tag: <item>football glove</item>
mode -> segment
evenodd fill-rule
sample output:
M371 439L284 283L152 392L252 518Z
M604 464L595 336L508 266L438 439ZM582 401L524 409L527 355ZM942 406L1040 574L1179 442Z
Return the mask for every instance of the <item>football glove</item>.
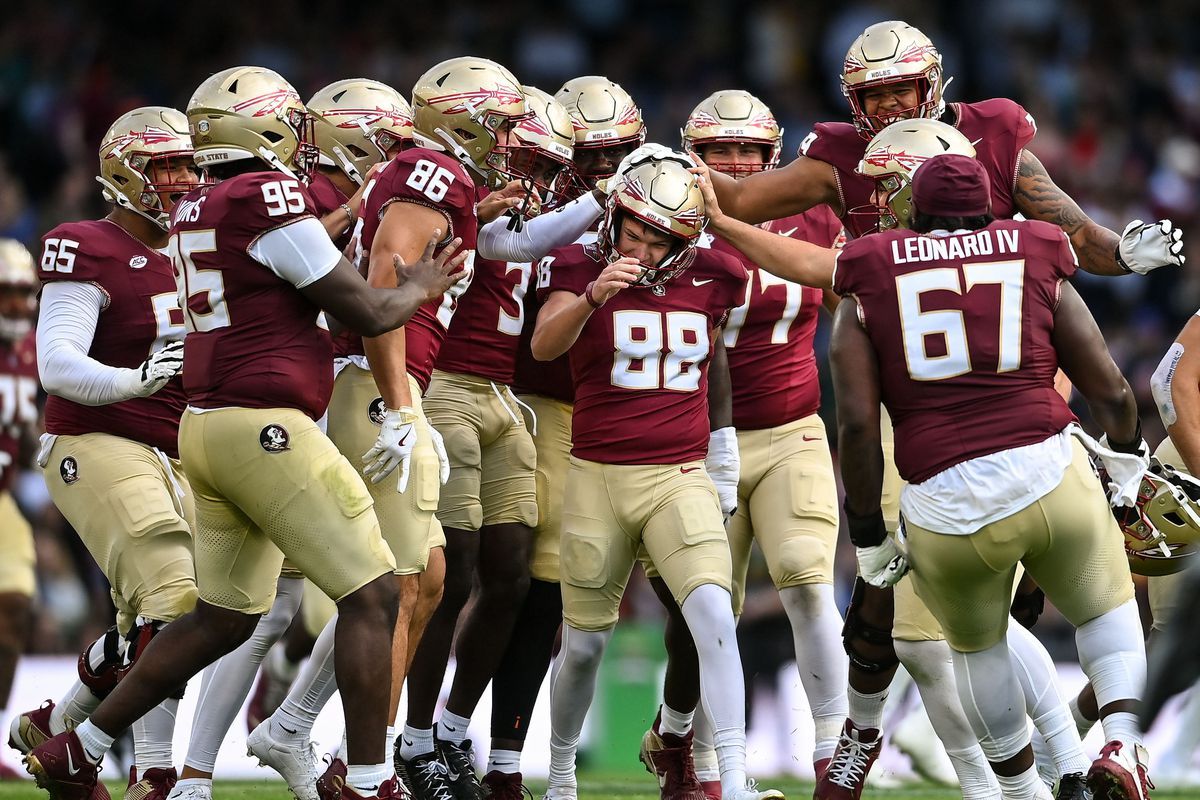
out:
M403 407L399 409L387 409L382 422L379 435L375 443L362 458L364 465L363 474L374 483L378 483L394 471L399 470L397 491L402 493L406 490L410 474L411 457L417 438L414 423L419 419L411 407Z
M439 461L439 481L441 485L445 485L449 479L450 473L450 466L443 438L432 424L427 421L426 423L431 440Z
M1069 430L1099 462L1107 476L1108 481L1106 492L1113 507L1135 507L1143 475L1150 465L1150 453L1148 445L1144 439L1140 439L1140 426L1137 452L1127 452L1113 449L1106 435L1098 442L1087 434L1077 425L1070 425Z
M1183 252L1182 231L1168 219L1147 224L1140 220L1131 221L1123 231L1116 252L1116 261L1124 270L1144 275L1162 266L1183 266L1185 259Z
M135 388L136 396L141 397L149 396L157 392L173 378L181 372L183 366L184 348L184 341L174 341L168 343L161 349L154 352L137 370L140 385Z
M895 585L909 570L909 565L906 557L891 537L886 537L880 545L865 547L856 547L856 554L859 574L867 584L879 588L886 588Z
M738 501L738 486L740 478L740 460L735 428L725 427L710 433L709 447L705 463L706 471L716 488L724 521L728 522L736 512Z

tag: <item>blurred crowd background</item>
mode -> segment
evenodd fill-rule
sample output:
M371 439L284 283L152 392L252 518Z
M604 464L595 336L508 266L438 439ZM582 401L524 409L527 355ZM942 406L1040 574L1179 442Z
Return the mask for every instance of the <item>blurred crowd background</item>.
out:
M970 101L1001 95L1021 102L1037 120L1038 134L1031 147L1057 181L1095 219L1119 232L1129 220L1169 217L1188 232L1188 266L1140 277L1076 279L1141 401L1147 437L1153 445L1164 435L1149 394L1147 379L1178 329L1200 304L1200 93L1200 4L1186 0L1156 0L1151 8L1112 0L1004 0L893 2L585 0L484 2L461 0L432 7L409 4L348 4L334 0L262 0L252 3L163 4L137 0L116 4L66 0L0 9L0 235L18 238L36 251L38 236L59 222L104 214L95 175L98 139L120 112L150 103L184 108L193 88L212 72L238 63L268 66L282 72L305 97L332 80L360 76L383 80L406 94L417 76L437 60L466 53L492 57L511 67L522 81L554 92L564 80L582 74L605 74L623 85L643 107L651 141L677 145L681 126L692 106L715 89L747 88L769 103L786 129L786 161L815 121L848 119L837 78L846 47L868 23L899 17L922 29L940 47L951 83L946 99ZM31 652L74 652L110 623L106 584L81 544L48 502L38 473L27 473L16 491L37 530L40 599ZM783 613L769 590L748 601L745 635L776 648L787 659L788 626L769 624ZM1051 611L1036 630L1061 660L1074 658L1071 634ZM846 542L839 556L839 590L847 596L855 562ZM630 615L655 615L657 602L635 592L629 602ZM834 423L826 392L826 420Z

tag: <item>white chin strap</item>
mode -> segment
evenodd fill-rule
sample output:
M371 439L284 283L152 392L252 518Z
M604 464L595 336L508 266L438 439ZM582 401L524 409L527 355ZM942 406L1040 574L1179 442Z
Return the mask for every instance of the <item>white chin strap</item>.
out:
M169 230L169 214L163 213L160 218L138 208L121 192L110 182L101 176L97 176L96 180L103 188L103 195L105 199L148 220L164 231Z
M341 147L333 147L333 153L336 158L338 163L332 165L339 167L344 174L349 178L358 186L363 186L364 180L356 166L346 156ZM322 156L323 160L326 157Z

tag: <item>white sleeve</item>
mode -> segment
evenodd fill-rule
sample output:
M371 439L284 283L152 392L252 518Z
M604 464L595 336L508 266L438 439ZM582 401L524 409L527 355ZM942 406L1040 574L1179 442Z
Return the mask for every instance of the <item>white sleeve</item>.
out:
M334 269L342 256L333 243L321 222L314 217L304 217L294 222L268 232L257 238L248 249L248 254L256 261L265 266L282 279L301 289L322 278Z
M88 406L107 405L141 396L142 384L138 370L105 365L88 356L105 298L101 289L93 284L82 282L51 282L43 287L36 337L38 365L41 382L48 393Z
M514 232L508 228L509 217L505 215L481 227L478 234L477 251L481 257L498 261L529 262L540 259L553 249L571 244L581 236L603 212L603 208L596 200L591 191L552 212L540 215L524 223L520 230Z

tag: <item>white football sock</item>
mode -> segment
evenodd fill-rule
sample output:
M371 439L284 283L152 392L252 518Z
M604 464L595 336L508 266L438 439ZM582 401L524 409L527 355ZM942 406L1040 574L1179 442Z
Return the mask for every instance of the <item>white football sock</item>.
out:
M460 746L465 739L469 725L470 719L458 715L444 709L437 723L437 739Z
M139 776L144 774L145 770L153 768L167 769L173 767L172 743L179 701L169 697L132 724L134 744L134 763L137 767Z
M1033 634L1014 620L1009 619L1007 639L1014 670L1023 691L1027 712L1032 719L1053 762L1058 776L1074 773L1087 773L1091 763L1084 753L1081 741L1068 709L1058 690L1056 671L1049 654ZM1044 774L1049 770L1038 768Z
M966 787L995 789L995 784L992 772L963 709L955 681L954 662L949 645L944 640L914 641L897 640L894 644L898 656L914 680L929 720L941 743L944 747L966 796Z
M74 731L83 746L90 761L97 765L112 746L114 738L110 736L90 722L90 720L85 720L75 727Z
M705 584L693 589L681 605L681 611L695 642L700 670L701 702L713 728L713 741L720 767L723 795L729 796L746 788L745 691L730 594L726 589L714 584Z
M969 653L952 652L955 679L962 708L973 729L986 758L993 763L1003 762L1018 754L1030 742L1029 725L1025 710L1024 697L1014 672L1007 643L1003 640L991 647L981 651ZM1037 770L1031 767L1032 773L1037 780Z
M695 710L688 712L679 712L669 706L664 702L661 707L660 733L669 733L680 736L684 736L692 729L695 715Z
M400 757L405 760L411 760L434 752L434 738L432 728L426 729L417 729L406 724L401 735Z
M837 609L833 586L829 584L809 584L781 589L779 594L792 627L799 676L813 716L815 731L814 761L832 757L848 711L847 689L848 659L843 646L841 634L843 620Z
M185 765L204 773L213 773L220 746L237 717L252 687L259 665L271 648L288 628L299 607L303 592L303 578L279 577L276 598L269 612L260 618L251 637L236 649L207 667L203 673Z
M1076 640L1081 666L1093 686L1098 708L1102 710L1111 703L1123 700L1137 700L1141 698L1146 678L1146 661L1142 627L1136 600L1131 600L1081 626L1076 630ZM1111 713L1102 720L1106 739L1134 743L1141 742L1133 714L1110 721Z
M76 679L72 686L59 702L55 704L50 716L50 730L55 736L71 727L75 727L87 719L99 704L101 700L93 694L89 688Z
M713 742L713 736L712 725L702 707L699 707L693 719L694 736L693 741L693 756L694 766L698 779L703 782L720 781L720 768Z
M338 617L335 613L316 640L311 656L280 707L270 718L272 736L288 741L307 741L317 717L337 688L334 671L334 651L335 631Z
M587 712L593 699L599 666L605 649L612 636L613 629L601 631L581 631L564 622L562 630L562 644L551 675L551 701L550 705L551 725L549 787L576 786L575 761L580 735Z
M498 772L504 774L515 774L521 772L521 751L497 749L491 749L485 773Z
M847 690L848 704L848 718L857 729L881 729L883 713L889 692L888 688L878 693L868 694L859 693L853 686L848 686Z
M1142 744L1142 733L1138 725L1137 716L1134 712L1113 712L1103 717L1101 724L1107 741L1117 740L1127 744Z
M1049 789L1039 778L1036 767L1032 766L1020 775L1008 777L996 776L1003 793L1004 800L1053 800Z
M379 787L392 776L392 769L387 762L374 765L348 765L347 770L346 782L365 798L376 794Z

